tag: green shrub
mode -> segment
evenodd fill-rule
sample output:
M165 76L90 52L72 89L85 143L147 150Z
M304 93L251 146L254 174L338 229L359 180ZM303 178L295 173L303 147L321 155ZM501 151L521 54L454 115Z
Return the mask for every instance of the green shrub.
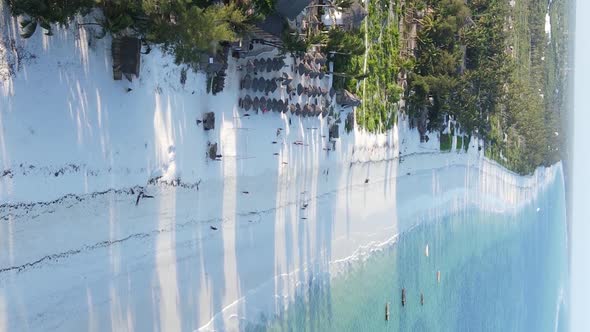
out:
M448 134L442 134L441 132L440 137L440 150L443 151L450 151L452 148L452 136Z

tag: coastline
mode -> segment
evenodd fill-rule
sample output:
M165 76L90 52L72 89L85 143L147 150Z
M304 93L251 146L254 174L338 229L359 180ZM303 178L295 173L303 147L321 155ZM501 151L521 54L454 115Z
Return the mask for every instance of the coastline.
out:
M157 50L144 57L140 79L131 83L111 81L106 40L96 40L90 50L83 32L75 39L69 30L58 30L53 38L37 35L22 43L35 57L3 89L0 122L4 129L0 141L3 170L12 170L0 179L0 241L0 329L91 330L118 329L235 330L263 315L270 317L284 310L296 294L298 286L320 275L337 275L336 264L346 265L394 242L397 236L432 216L442 216L475 205L492 213L508 213L534 201L538 193L562 173L560 164L521 178L480 155L475 138L467 152L438 153L438 139L420 144L418 132L403 119L387 134L373 135L356 130L339 138L334 152L324 150L328 145L326 119L293 117L290 127L288 116L275 113L244 116L237 108L238 88L237 62L230 61L225 91L214 97L203 92L204 75L189 73L184 87L177 80L180 68ZM214 131L206 132L194 122L205 111L214 111L219 124ZM205 156L207 141L219 142L223 161L210 161ZM187 187L162 184L148 185L148 180L156 175L169 182L179 178ZM136 203L136 189L140 187L155 198ZM284 129L280 137L274 134L279 127ZM26 91L39 91L32 97Z

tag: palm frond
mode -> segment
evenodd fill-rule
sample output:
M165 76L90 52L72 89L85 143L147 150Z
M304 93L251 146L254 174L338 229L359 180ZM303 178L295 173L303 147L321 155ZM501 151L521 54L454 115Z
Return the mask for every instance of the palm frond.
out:
M26 39L31 37L35 32L37 27L37 21L29 18L30 19L24 19L24 20L20 22L21 28L21 36Z

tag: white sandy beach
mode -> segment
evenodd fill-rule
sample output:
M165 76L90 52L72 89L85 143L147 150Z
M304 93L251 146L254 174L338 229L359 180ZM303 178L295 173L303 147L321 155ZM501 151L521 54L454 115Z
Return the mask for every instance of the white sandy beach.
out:
M99 41L73 26L50 37L38 33L26 42L18 37L14 21L2 19L3 40L14 39L20 54L26 54L16 75L4 80L0 96L0 331L100 331L107 330L230 331L243 330L248 323L278 316L298 292L316 278L330 278L356 260L394 241L399 234L424 221L475 205L491 212L513 211L535 199L538 192L559 173L560 165L537 171L533 176L520 177L481 157L475 138L467 152L439 153L436 133L428 143L419 143L419 136L402 117L397 127L385 135L371 135L356 130L347 135L342 129L334 151L328 151L327 119L295 117L278 113L254 114L246 118L238 107L238 63L231 59L225 91L215 96L205 94L204 75L190 73L183 87L179 81L181 69L156 49L142 58L140 79L132 81L113 81L108 37ZM206 111L216 112L216 129L206 133L195 121ZM221 162L206 158L207 141L220 143ZM5 64L16 57L5 42L0 47L0 60ZM180 179L180 185L147 184L149 179L161 175L165 181ZM155 197L136 201L138 187Z

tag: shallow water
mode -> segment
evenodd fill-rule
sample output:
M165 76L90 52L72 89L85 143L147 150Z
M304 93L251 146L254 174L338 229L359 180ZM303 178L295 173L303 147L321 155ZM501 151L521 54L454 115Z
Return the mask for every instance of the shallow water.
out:
M567 282L567 246L563 181L557 176L555 181L530 204L516 212L498 214L482 211L474 206L438 219L416 221L418 225L399 237L396 243L383 251L374 254L366 261L353 264L348 271L334 276L328 283L322 276L300 289L300 294L284 313L265 326L250 326L247 330L288 331L544 331L565 330ZM401 288L406 290L407 304L401 307ZM385 303L390 303L390 320L385 320ZM420 293L424 293L424 305L420 305ZM428 243L430 256L425 256L425 247ZM437 282L436 274L440 269L441 279Z

